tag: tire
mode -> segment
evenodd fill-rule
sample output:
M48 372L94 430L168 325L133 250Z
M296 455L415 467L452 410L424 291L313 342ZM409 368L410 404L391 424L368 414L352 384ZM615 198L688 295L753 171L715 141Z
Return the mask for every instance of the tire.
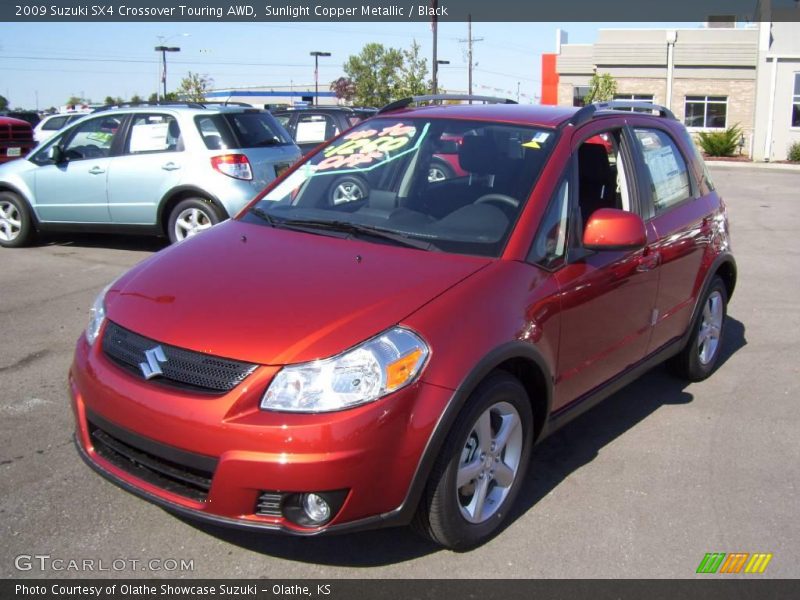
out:
M22 247L30 244L35 239L36 233L32 213L26 201L16 194L11 192L0 192L0 246L8 248Z
M179 202L173 209L169 216L167 232L171 243L176 243L193 236L209 228L223 220L218 211L211 201L201 198L189 198Z
M671 370L675 375L693 382L704 380L712 374L717 365L722 346L724 329L727 312L727 291L721 277L715 276L704 296L696 319L692 326L692 334L685 348L677 355L670 359L668 364Z
M331 187L331 192L330 197L331 205L336 205L363 200L369 195L369 187L366 181L360 177L352 176L343 176L335 181Z
M453 178L455 174L452 168L445 162L441 160L433 159L430 164L428 178L428 183L434 183Z
M444 547L458 551L468 550L485 542L498 532L519 492L530 458L533 435L533 417L530 402L525 390L519 381L507 373L497 372L483 381L473 393L458 418L446 440L433 468L413 524L414 529ZM511 425L502 448L495 445L495 436Z

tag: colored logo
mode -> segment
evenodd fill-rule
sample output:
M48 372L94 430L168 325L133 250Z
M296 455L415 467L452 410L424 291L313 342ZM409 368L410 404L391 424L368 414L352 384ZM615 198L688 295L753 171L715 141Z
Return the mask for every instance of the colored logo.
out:
M163 374L160 364L168 361L161 346L159 345L145 352L146 362L139 363L139 366L144 376L148 380L152 378Z
M771 553L706 553L695 573L710 574L715 574L764 573L769 563L773 556Z

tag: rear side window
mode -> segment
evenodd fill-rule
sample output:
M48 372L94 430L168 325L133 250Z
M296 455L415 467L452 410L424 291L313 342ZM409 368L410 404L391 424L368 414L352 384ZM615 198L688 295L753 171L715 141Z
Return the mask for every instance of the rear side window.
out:
M132 120L128 143L128 154L181 151L184 149L179 126L177 120L171 115L143 114L134 116Z
M264 147L293 144L286 133L270 113L264 112L240 112L199 116L195 118L196 125L207 148L212 150L223 149L240 149Z
M303 114L297 120L295 137L296 143L320 143L338 134L339 130L330 116L322 114Z
M68 118L66 115L62 117L55 117L48 120L42 125L42 130L53 131L61 129L67 122Z
M646 166L650 176L653 199L656 214L661 213L689 198L692 194L686 162L675 144L665 132L653 129L640 129L635 130L635 136L640 145Z

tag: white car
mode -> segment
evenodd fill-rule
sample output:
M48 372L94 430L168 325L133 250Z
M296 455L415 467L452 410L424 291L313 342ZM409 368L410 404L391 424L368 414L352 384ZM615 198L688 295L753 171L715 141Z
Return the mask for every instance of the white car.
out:
M67 113L59 113L44 117L34 128L33 133L34 139L37 144L49 139L53 135L67 125L89 114L88 112L71 112Z

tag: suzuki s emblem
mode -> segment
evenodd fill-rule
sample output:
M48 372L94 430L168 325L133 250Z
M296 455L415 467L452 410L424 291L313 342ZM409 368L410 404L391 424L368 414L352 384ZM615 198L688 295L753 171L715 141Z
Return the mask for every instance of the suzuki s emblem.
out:
M145 351L146 362L139 363L139 366L144 376L147 380L157 376L164 375L159 364L167 362L167 359L164 353L163 348L159 345L149 350Z

